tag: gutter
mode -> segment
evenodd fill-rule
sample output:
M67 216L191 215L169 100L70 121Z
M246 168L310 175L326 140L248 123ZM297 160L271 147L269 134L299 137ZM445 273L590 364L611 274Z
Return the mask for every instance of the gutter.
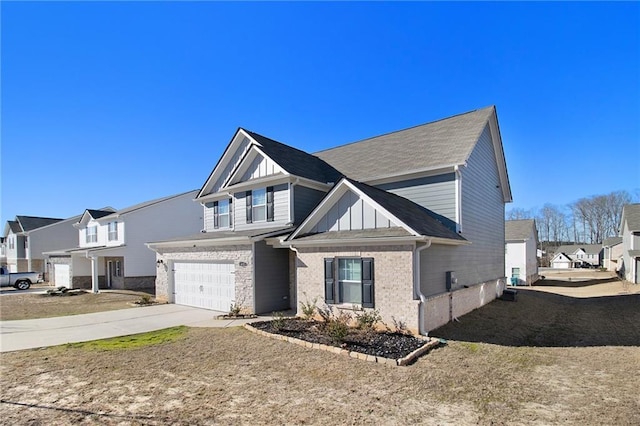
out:
M424 329L424 306L426 306L426 296L421 292L420 285L420 255L421 251L430 247L432 243L432 239L426 239L426 244L420 247L416 247L415 251L414 260L414 291L415 295L419 297L420 302L418 306L418 322L419 334L425 336L429 333Z

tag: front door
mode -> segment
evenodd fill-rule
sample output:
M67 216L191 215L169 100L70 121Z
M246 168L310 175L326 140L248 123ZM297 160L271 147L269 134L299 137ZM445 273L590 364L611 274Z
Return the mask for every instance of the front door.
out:
M106 267L106 282L107 288L123 288L123 279L122 268L123 262L122 258L116 258L112 259L108 259Z

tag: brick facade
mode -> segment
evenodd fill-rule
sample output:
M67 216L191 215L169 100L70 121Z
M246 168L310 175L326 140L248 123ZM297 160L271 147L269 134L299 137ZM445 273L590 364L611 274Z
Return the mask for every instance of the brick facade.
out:
M419 301L414 299L413 284L413 245L408 245L387 246L355 247L298 248L299 255L297 263L297 310L300 315L300 302L307 302L317 298L319 305L323 306L324 294L324 258L339 257L370 257L374 259L374 309L379 310L383 322L391 327L394 321L401 322L414 332L418 330L418 311Z
M253 253L251 245L239 245L235 246L159 248L157 254L157 260L163 262L158 265L155 283L157 300L167 302L173 302L173 294L169 288L172 263L176 261L192 262L211 261L224 261L233 260L235 269L235 301L244 307L246 311L253 312L254 308L253 267Z

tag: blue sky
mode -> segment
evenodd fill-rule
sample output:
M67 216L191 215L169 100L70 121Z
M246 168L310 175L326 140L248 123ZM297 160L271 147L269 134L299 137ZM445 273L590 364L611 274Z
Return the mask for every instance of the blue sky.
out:
M546 203L564 205L587 196L625 189L640 198L640 3L373 3L63 2L1 2L1 13L2 223L18 214L66 218L83 212L85 208L123 207L202 186L238 125L310 152L423 123L494 104L497 108L514 200L507 208L535 209Z

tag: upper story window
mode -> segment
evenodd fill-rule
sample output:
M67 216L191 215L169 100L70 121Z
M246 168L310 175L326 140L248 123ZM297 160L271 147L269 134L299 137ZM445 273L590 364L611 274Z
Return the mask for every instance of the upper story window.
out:
M118 233L117 222L113 221L115 222L109 222L108 225L108 239L109 241L113 241L118 240Z
M246 192L246 213L247 223L269 221L274 221L274 191L273 187L267 187Z
M5 246L4 244L0 244L0 254L1 256L5 256L6 255L5 250Z
M93 243L97 242L97 226L86 227L86 243Z
M24 249L28 249L28 238L26 235L24 238Z
M214 224L214 228L230 228L232 225L232 204L231 199L225 199L223 200L215 201L213 204Z
M10 237L9 240L9 249L13 250L14 248L15 250L15 241L13 237Z

